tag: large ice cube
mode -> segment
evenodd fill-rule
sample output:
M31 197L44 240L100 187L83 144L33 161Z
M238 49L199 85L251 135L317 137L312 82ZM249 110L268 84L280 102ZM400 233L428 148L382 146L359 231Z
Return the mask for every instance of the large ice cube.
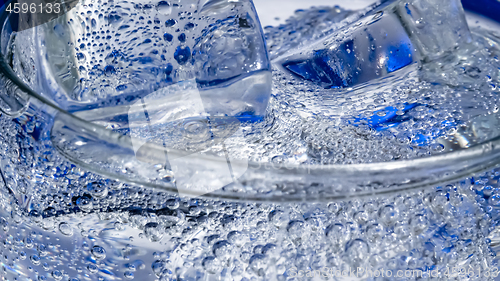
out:
M230 184L245 172L247 163L244 159L235 163L236 156L224 150L229 138L242 138L244 126L240 126L242 121L259 121L265 114L271 90L271 70L262 30L252 0L136 0L92 1L82 0L69 12L49 22L31 29L24 30L11 37L10 45L16 54L13 58L18 73L34 90L80 118L74 120L61 113L56 116L51 132L53 143L69 159L78 163L86 163L100 172L109 167L120 167L119 171L130 171L131 176L168 186L175 185L182 194L203 194ZM121 135L100 131L97 137L85 131L86 125L82 120L101 125ZM211 154L217 161L204 161L204 154ZM77 145L66 145L69 139L76 140ZM18 106L10 111L22 109Z
M275 60L278 66L299 77L316 83L326 88L341 88L348 87L375 79L417 62L433 60L444 55L464 43L470 42L471 38L463 9L459 0L419 0L399 1L386 1L358 20L333 33L299 49L291 51Z
M127 107L151 94L158 97L158 93L183 96L181 92L165 91L161 89L186 81L195 82L203 98L205 114L220 116L263 116L270 96L270 66L261 27L251 0L223 0L125 1L121 0L91 4L83 1L65 15L38 28L43 39L34 39L40 42L42 53L38 56L39 62L48 71L44 72L42 92L62 107L72 112L100 109L104 124L110 120L118 121L121 127L126 126L127 118L114 118L120 114L127 114ZM191 101L186 101L183 107L188 107ZM199 113L193 109L193 114ZM161 116L153 118L160 120Z

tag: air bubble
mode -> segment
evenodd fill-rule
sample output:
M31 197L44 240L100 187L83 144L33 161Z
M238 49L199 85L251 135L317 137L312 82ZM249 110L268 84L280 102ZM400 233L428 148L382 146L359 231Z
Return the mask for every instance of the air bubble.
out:
M210 256L203 259L202 264L204 268L207 272L211 274L215 274L219 273L222 269L222 267L219 262L220 261L217 261L215 257L211 256Z
M160 226L157 222L148 222L144 227L144 232L147 238L152 242L157 242L161 240L163 236L163 231Z
M87 270L88 269L90 273L94 274L98 272L98 268L97 267L95 264L90 264L87 266Z
M65 222L61 222L59 225L59 230L63 235L68 236L72 236L73 234L73 230L71 226L67 223Z
M91 252L93 257L97 260L101 260L105 258L106 256L106 252L104 248L100 246L96 245L94 247L93 245Z
M159 1L156 6L157 11L161 14L166 15L170 15L172 11L172 6L166 1Z
M61 280L62 280L63 276L63 274L58 270L53 270L51 274L54 279L58 281Z

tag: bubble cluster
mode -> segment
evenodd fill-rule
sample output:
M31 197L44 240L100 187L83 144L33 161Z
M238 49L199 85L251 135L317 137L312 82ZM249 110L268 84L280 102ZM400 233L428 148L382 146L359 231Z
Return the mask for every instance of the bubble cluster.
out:
M92 197L93 211L78 209L77 197L99 178L87 173L75 179L70 172L64 175L79 181L88 181L86 185L68 186L59 192L38 196L31 213L41 213L53 207L55 216L46 216L36 221L31 220L27 211L12 201L12 195L2 190L0 216L3 228L1 261L10 267L5 267L4 276L15 278L24 275L37 280L53 279L98 280L112 276L122 280L162 280L174 278L201 278L224 277L269 280L275 278L287 280L294 268L330 268L339 269L353 267L390 270L423 269L429 267L444 268L456 265L485 269L496 262L489 253L486 237L497 216L492 198L497 195L499 172L494 172L426 191L388 197L327 203L280 204L237 203L196 199L184 199L153 190L110 182L100 182L108 187L108 195L98 198ZM21 220L15 222L6 210L19 213ZM470 276L469 280L485 280L478 276ZM492 241L498 240L490 233Z

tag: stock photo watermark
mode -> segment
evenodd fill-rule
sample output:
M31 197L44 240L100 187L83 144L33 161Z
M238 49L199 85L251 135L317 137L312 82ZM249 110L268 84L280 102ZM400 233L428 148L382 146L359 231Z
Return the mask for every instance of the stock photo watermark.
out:
M498 277L499 273L499 268L497 267L475 268L471 266L467 267L447 267L439 269L429 269L425 270L415 269L400 270L380 269L373 269L360 267L341 270L336 268L325 267L316 270L310 269L301 269L294 267L291 268L286 271L287 276L293 278L313 278L317 277L322 279L327 278L395 278L417 278L428 279L451 278L463 278L475 276L475 277L494 278Z

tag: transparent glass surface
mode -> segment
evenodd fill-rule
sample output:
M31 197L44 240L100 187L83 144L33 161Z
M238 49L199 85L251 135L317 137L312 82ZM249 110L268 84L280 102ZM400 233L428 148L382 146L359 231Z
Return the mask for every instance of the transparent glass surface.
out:
M498 274L498 169L498 51L498 1L386 1L374 4L369 1L334 2L274 1L185 1L169 2L87 1L68 4L68 11L55 17L28 18L13 15L5 2L1 30L0 156L0 238L3 243L1 276L7 280L318 280L414 280L436 278L443 280L495 280Z

